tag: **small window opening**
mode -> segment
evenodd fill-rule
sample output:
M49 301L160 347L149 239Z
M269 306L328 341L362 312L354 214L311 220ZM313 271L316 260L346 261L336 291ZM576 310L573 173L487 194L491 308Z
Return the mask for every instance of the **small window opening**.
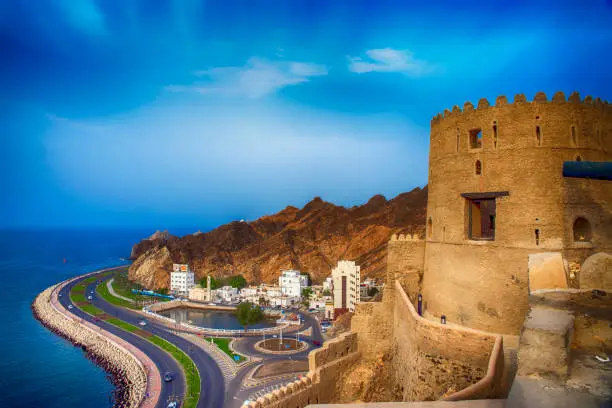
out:
M577 145L576 130L575 126L571 126L571 136L573 145L575 146Z
M493 124L493 140L494 148L498 148L497 147L498 132L497 121L494 121Z
M460 130L461 129L457 128L456 141L456 152L459 152L460 144Z
M470 133L470 147L474 149L475 148L481 148L482 146L482 130L478 128L479 129L474 129L470 130L469 135Z
M582 161L581 155L580 157L579 154L576 158L576 161L580 162L581 161Z
M539 229L535 229L535 237L536 245L539 246L540 238L540 231Z
M475 171L476 175L481 175L482 171L482 165L480 160L477 160L475 164Z
M600 129L597 129L596 132L596 136L597 144L600 145L602 144L601 138L601 134Z
M537 145L540 146L541 146L542 139L540 126L536 126L536 133Z
M591 228L589 221L582 217L578 217L574 222L573 227L574 241L581 242L590 242L592 237Z
M472 240L494 240L496 220L496 204L495 199L476 199L472 200L468 200L469 207L468 216L468 238Z
M428 238L431 238L432 236L432 221L431 217L429 217L427 226L428 232Z

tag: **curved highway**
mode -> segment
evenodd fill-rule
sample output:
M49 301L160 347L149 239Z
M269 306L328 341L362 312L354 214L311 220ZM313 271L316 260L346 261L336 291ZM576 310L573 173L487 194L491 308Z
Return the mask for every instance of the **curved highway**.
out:
M153 344L136 335L123 330L102 320L96 321L94 317L84 312L75 306L68 311L80 318L88 321L114 334L130 343L145 353L156 365L160 373L170 372L177 373L181 373L178 363L169 355ZM184 394L185 381L182 375L176 378L171 382L162 382L160 396L157 407L166 407L171 396ZM83 279L79 279L63 287L59 294L59 302L67 309L71 302L69 298L69 293L71 288Z
M148 324L141 328L172 343L188 355L194 362L200 374L201 386L200 396L197 408L222 408L224 404L224 386L223 377L219 368L213 359L205 352L184 339L171 333L170 329L146 318ZM74 307L70 311L76 315L119 336L145 352L155 363L162 374L168 371L175 373L183 373L176 361L168 354L153 344L138 336L120 329L103 321L97 321L91 316ZM88 297L93 290L94 294L91 303L109 315L138 327L139 322L145 318L136 312L110 304L96 294L95 289L98 282L93 282L87 286L86 291ZM157 407L166 407L169 398L182 400L185 390L185 381L182 374L169 383L162 382L162 397ZM60 300L65 307L71 303L69 299L69 292L72 287L87 277L83 277L74 281L62 289ZM111 276L103 277L102 284Z

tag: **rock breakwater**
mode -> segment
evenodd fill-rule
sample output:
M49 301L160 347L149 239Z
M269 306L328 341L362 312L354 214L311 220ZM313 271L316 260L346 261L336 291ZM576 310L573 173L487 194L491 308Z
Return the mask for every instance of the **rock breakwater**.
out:
M43 325L53 332L71 341L74 345L82 348L90 359L104 369L109 375L116 389L112 397L114 407L129 408L140 406L145 396L147 385L147 378L144 368L138 359L122 347L83 324L76 316L72 318L62 313L52 302L53 291L60 285L54 285L38 295L32 304L33 314Z

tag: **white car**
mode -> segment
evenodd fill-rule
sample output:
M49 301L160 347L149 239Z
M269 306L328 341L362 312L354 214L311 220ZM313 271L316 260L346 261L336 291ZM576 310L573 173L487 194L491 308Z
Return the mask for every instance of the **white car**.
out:
M58 296L58 297L62 297L62 296L61 292Z
M177 407L177 403L173 401L174 402L170 402L167 407L168 408L175 408Z
M144 326L146 325L146 322L145 321L141 321L140 320L139 325Z
M73 305L69 305L68 308L71 309L73 308Z
M88 300L92 300L92 296L90 296L92 295L88 296Z

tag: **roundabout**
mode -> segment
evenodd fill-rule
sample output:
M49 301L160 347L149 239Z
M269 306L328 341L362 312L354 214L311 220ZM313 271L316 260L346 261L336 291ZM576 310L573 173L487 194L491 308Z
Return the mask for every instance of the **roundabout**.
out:
M254 348L261 353L268 354L282 355L295 354L302 352L308 349L309 347L308 343L304 341L299 341L293 338L286 338L284 339L274 338L261 340L254 344Z

